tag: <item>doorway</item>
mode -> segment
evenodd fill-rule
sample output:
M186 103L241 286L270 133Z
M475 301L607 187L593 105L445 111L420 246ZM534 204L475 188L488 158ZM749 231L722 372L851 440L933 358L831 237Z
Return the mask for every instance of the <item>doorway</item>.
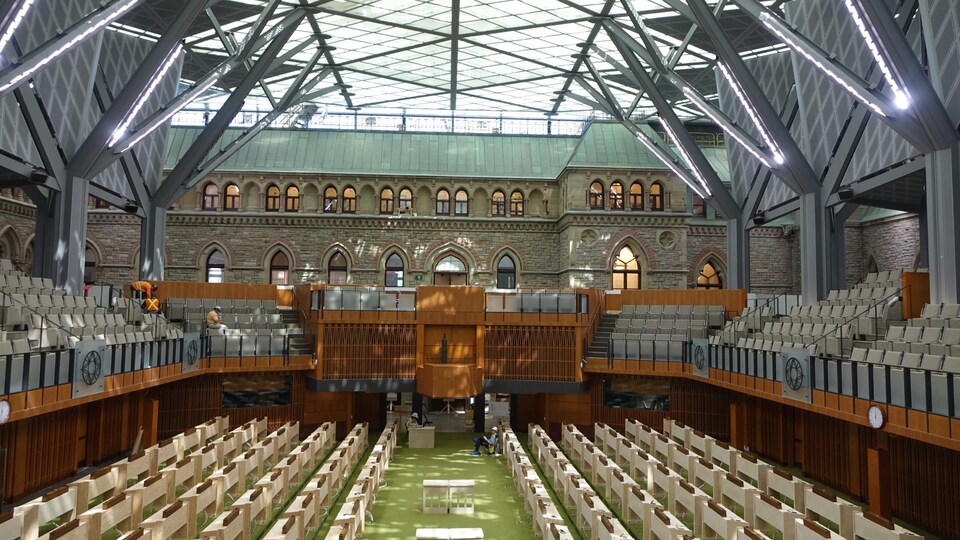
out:
M468 284L468 276L466 266L462 260L453 255L449 255L439 260L435 267L433 280L435 285L444 286L462 286Z

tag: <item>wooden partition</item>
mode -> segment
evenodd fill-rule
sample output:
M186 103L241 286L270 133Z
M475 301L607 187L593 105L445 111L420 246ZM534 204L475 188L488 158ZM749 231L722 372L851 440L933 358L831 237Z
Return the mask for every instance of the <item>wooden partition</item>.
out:
M916 318L920 316L924 304L930 303L930 288L929 273L923 272L903 272L901 277L903 290L902 295L902 306L904 319Z
M256 300L275 300L279 306L293 306L295 295L293 289L280 289L277 285L269 284L237 283L213 283L197 282L164 281L154 283L159 286L156 295L163 303L169 298L237 299Z
M677 290L654 290L642 289L640 290L622 290L617 294L607 293L605 297L607 311L620 311L623 305L695 305L714 306L721 305L725 307L728 316L739 315L747 303L747 291L738 289L727 290L699 289Z
M419 286L417 290L417 321L424 324L475 324L483 319L485 308L485 293L483 287L465 286Z
M426 364L417 368L417 392L433 398L459 398L473 396L482 393L482 379L480 370L477 366L470 364Z

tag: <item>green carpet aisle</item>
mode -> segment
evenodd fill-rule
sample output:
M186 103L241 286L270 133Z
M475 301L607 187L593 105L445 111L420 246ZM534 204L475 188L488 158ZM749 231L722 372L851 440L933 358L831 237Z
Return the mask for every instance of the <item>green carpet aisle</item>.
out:
M526 514L503 457L471 456L473 435L461 433L437 433L435 449L412 449L399 447L386 475L386 485L382 487L373 508L374 522L368 524L363 536L364 540L413 539L417 528L435 527L442 528L478 527L484 530L485 538L491 540L515 540L536 539L530 519ZM476 510L474 514L458 515L421 513L423 479L474 479L476 483Z

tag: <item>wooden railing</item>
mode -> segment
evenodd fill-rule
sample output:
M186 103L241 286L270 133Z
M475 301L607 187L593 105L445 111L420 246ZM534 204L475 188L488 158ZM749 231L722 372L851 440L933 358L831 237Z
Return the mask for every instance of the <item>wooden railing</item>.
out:
M577 336L569 328L561 326L531 326L489 325L484 328L484 377L491 379L508 379L550 381L577 381L579 359L576 354Z

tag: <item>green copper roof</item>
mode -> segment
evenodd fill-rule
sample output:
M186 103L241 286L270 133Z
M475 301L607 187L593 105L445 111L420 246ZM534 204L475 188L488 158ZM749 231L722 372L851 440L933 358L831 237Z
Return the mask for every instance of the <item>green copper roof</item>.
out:
M635 139L630 132L617 123L596 122L581 137L436 134L357 131L299 130L276 129L264 131L224 162L218 170L236 172L266 172L463 177L554 180L568 167L599 167L665 170L664 166ZM171 170L200 133L202 128L173 127L169 136L164 167ZM719 147L704 147L705 153L725 182L730 180L725 150ZM211 155L243 133L241 129L229 129Z

